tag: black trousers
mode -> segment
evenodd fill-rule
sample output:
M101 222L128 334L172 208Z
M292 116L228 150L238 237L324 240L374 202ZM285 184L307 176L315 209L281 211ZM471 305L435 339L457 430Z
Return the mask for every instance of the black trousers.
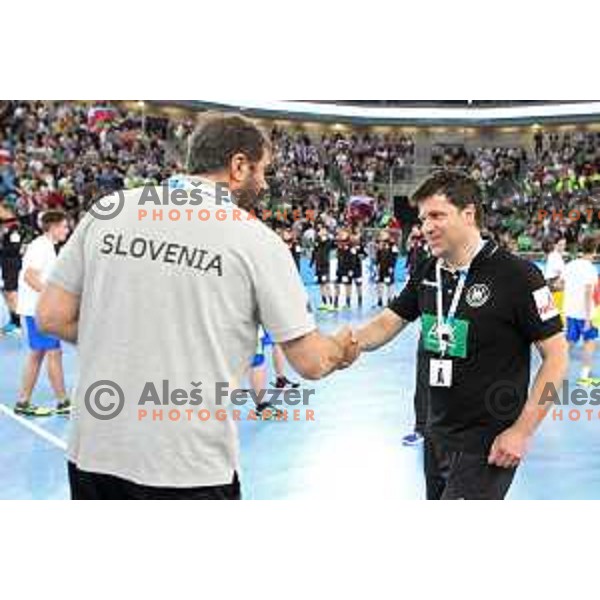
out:
M415 389L414 400L415 424L415 431L419 434L424 435L427 420L429 401L428 403L429 391L429 364L423 346L421 338L418 345L416 367Z
M72 500L237 500L241 499L240 486L237 473L234 473L233 483L223 485L188 488L158 487L141 485L115 476L83 471L77 468L75 464L68 462L68 473Z
M2 257L0 260L0 268L2 273L4 292L16 292L18 289L18 284L19 274L22 267L22 259L14 257Z
M474 453L450 450L427 434L425 439L424 452L424 462L427 496L427 500L455 500L460 499L501 500L506 496L516 472L516 468L507 469L487 464L487 453Z

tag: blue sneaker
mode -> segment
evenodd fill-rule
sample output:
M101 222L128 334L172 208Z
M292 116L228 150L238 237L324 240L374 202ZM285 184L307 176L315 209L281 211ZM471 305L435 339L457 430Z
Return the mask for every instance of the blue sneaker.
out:
M17 338L21 336L21 330L19 327L12 323L11 323L7 325L2 329L2 333L7 336L16 337L18 337Z
M416 432L407 435L402 438L402 444L406 446L417 446L423 443L423 436Z

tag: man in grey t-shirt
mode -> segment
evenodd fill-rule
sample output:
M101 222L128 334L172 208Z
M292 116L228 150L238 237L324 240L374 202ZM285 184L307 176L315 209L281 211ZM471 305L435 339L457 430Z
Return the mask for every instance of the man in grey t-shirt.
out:
M64 248L38 306L38 319L43 330L78 344L80 372L74 399L76 408L68 453L72 498L239 498L238 434L232 418L217 418L218 411L226 406L218 386L236 387L255 351L259 324L264 326L281 347L293 368L305 378L318 379L344 365L344 350L354 343L349 329L329 338L318 332L308 308L308 298L287 247L274 232L252 216L256 199L266 188L264 171L270 160L270 145L264 134L250 122L239 116L209 116L189 141L188 175L171 178L167 185L121 192L119 210L110 220L93 211L84 218ZM183 418L170 420L171 408ZM211 416L199 419L200 410Z

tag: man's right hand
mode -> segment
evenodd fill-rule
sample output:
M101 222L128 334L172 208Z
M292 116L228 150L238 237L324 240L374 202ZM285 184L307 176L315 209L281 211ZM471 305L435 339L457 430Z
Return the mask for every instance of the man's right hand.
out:
M332 338L342 351L342 357L337 368L343 369L352 365L358 358L360 354L360 350L357 339L354 332L350 327L346 326L336 333Z

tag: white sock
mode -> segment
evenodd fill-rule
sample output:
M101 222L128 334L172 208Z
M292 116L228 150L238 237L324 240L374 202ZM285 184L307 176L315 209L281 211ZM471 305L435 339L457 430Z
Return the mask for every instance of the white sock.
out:
M591 368L587 366L581 368L581 377L582 379L586 379L590 377L591 372Z

